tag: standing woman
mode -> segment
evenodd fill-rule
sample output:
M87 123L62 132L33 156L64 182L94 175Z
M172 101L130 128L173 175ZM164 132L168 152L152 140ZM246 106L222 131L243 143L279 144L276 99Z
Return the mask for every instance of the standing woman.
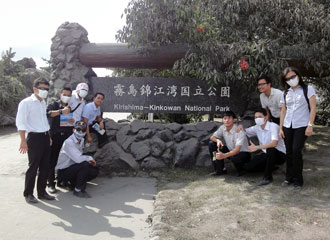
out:
M302 151L306 139L313 134L313 125L316 113L316 96L315 91L312 86L307 86L304 82L298 70L292 67L287 67L283 72L281 78L281 83L285 90L281 101L282 105L280 117L280 127L279 134L284 140L286 148L287 159L286 178L282 185L282 186L286 186L293 184L294 188L301 188L303 184L303 175L302 177L303 165Z

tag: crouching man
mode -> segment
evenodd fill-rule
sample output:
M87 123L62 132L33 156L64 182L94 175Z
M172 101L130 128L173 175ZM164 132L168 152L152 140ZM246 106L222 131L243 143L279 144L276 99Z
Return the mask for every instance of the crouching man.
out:
M56 164L57 175L58 181L70 182L72 187L74 187L73 194L79 197L86 198L90 198L90 196L85 190L87 182L97 177L99 172L95 160L91 156L83 155L84 139L86 132L87 124L83 121L77 121L74 126L73 134L69 138L65 140L60 152L57 165Z
M250 161L250 154L248 148L248 142L244 130L238 133L236 132L237 124L235 123L236 115L232 111L228 111L224 113L223 121L223 125L210 137L209 148L211 159L213 159L214 152L216 152L216 156L213 162L215 171L214 175L220 175L228 173L224 167L224 159L230 158L235 167L237 171L237 176L241 176L245 173L244 164ZM220 138L224 138L225 144L224 145L220 139Z

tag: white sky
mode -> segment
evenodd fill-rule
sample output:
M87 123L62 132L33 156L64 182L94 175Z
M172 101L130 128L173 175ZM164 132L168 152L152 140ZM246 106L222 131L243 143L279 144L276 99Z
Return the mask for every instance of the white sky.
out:
M15 59L18 60L24 57L32 57L36 62L38 67L42 67L44 63L41 58L50 59L50 54L51 38L54 36L57 29L61 24L67 21L72 22L77 22L88 31L88 38L90 42L103 43L116 43L115 34L125 23L125 18L121 19L123 13L130 0L97 0L93 1L87 0L58 0L54 1L46 0L1 0L0 3L0 53L12 47L13 51L16 52ZM100 77L110 73L110 71L103 69L94 69Z

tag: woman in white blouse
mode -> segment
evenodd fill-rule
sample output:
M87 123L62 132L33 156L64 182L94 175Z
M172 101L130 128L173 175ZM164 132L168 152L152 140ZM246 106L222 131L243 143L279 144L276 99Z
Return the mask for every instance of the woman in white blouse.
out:
M285 186L292 184L294 188L301 188L303 184L303 177L302 173L303 169L303 164L302 151L306 139L313 134L313 125L316 113L316 98L315 91L311 85L307 86L304 82L298 70L292 67L287 67L283 72L281 78L281 83L285 90L281 101L282 105L280 119L280 127L279 134L284 140L286 148L287 159L286 178L282 185Z

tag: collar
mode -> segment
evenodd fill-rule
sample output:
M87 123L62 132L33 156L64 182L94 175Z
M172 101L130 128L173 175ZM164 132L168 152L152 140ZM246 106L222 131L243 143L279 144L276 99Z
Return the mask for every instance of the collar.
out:
M93 103L93 110L97 110L99 107L98 108L94 102Z
M235 123L229 132L228 130L227 132L227 128L225 126L225 131L228 133L234 134L236 130L237 125Z
M299 85L298 86L296 89L296 90L300 88L302 89L302 87L303 86ZM292 91L293 91L292 87L291 87L287 90Z
M74 132L71 136L72 139L74 143L76 143L80 144L80 143L76 137L75 138Z
M33 101L44 102L44 99L41 100L43 101L39 101L39 100L34 94L34 92L31 96L31 97Z
M270 94L270 96L273 96L274 94L274 88L271 87Z
M271 122L267 121L264 129L261 128L261 126L260 126L261 130L267 130L267 132L270 128L270 123Z

